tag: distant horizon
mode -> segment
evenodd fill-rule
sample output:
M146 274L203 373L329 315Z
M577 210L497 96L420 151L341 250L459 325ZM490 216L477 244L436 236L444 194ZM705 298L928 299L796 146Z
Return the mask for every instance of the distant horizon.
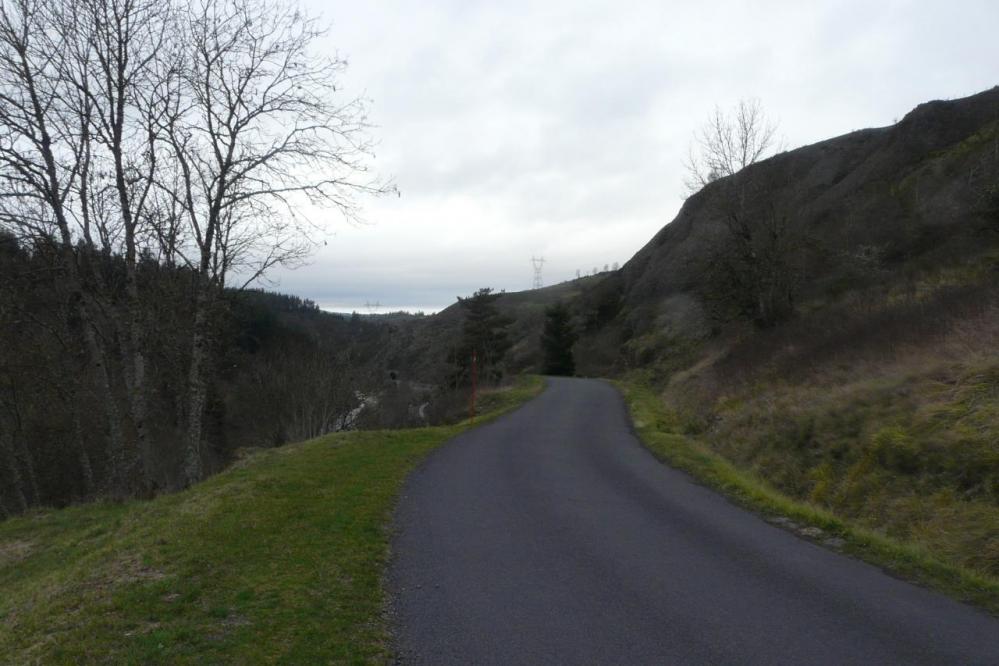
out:
M318 304L319 309L325 312L336 314L351 315L355 312L360 315L371 316L387 315L398 313L405 313L415 315L421 314L429 315L438 313L446 307L433 308L429 307L409 306L381 305L373 311L365 305L355 306L348 306L340 304L328 305L330 304Z
M458 297L469 296L480 288L491 288L497 292L517 293L534 289L530 282L534 274L525 275L522 285L504 286L501 282L506 272L500 267L493 278L477 279L457 278L454 285L414 290L410 295L423 305L411 305L414 301L397 300L389 297L400 292L398 284L385 284L383 280L374 281L371 289L350 289L350 293L334 294L325 283L318 289L309 290L308 286L290 278L295 272L283 274L284 280L267 279L249 286L314 301L324 310L350 314L354 311L370 314L368 303L380 303L376 314L396 311L436 313L456 303ZM608 270L620 268L640 250L643 245L637 245L624 259L578 270L553 277L552 272L543 271L542 288L553 286L604 273L605 264ZM310 268L306 266L295 271L306 271Z
M490 287L496 292L513 294L534 290L533 286L520 289L509 289L497 288L487 285L466 289L452 297L446 303L435 305L418 305L391 303L383 303L377 300L373 302L369 299L347 302L321 298L315 298L287 291L280 285L271 284L263 287L265 290L309 299L316 303L321 310L328 312L340 314L351 314L355 312L366 315L381 315L402 312L413 314L421 313L428 315L435 314L455 304L458 296L470 296L478 289ZM573 281L578 278L572 277L560 281L542 284L542 289ZM593 273L579 276L583 278L592 277ZM595 275L604 274L602 270Z

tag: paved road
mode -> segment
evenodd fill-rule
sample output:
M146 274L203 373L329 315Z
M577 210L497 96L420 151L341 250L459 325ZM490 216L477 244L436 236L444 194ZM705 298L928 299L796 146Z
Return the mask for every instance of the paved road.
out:
M658 463L635 439L621 398L611 386L593 380L552 379L545 393L505 418L460 436L436 452L408 481L397 512L389 588L393 591L397 650L403 663L454 664L999 664L999 622L973 609L883 574L877 569L807 542L737 507L682 474Z

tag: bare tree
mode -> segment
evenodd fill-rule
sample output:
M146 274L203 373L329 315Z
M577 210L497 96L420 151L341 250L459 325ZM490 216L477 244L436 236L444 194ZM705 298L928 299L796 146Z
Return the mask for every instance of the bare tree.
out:
M275 266L299 263L310 248L311 225L300 213L306 205L331 206L351 219L357 214L356 194L381 194L391 188L367 175L367 158L372 154L364 99L341 98L337 79L346 64L342 59L318 57L312 51L313 43L323 32L314 19L269 0L196 0L181 26L182 42L188 50L179 67L180 75L170 79L161 103L169 110L162 124L173 177L161 190L172 195L186 222L188 244L179 252L196 274L195 320L191 343L185 465L186 482L193 483L203 477L201 443L211 359L213 303L233 277L247 285Z
M695 135L686 164L687 177L685 181L688 197L718 179L729 178L711 201L725 229L710 259L705 283L706 295L723 316L735 314L748 317L761 327L771 326L793 314L804 269L802 261L811 246L785 203L787 183L775 182L775 174L739 172L780 149L776 123L768 118L758 99L740 100L729 115L716 107L711 117Z
M146 485L142 459L147 453L147 384L151 304L140 277L143 256L188 271L175 274L193 276L189 347L186 356L185 469L188 484L202 478L202 422L212 377L215 308L225 287L248 285L276 265L295 265L310 251L313 225L301 212L314 206L334 207L350 219L357 217L356 195L387 193L391 188L366 173L371 150L365 100L343 97L337 83L345 61L313 55L312 46L323 31L314 20L271 0L11 0L0 5L0 227L21 241L51 249L59 284L55 292L66 295L64 331L79 337L107 424L109 478L116 495L141 493ZM75 384L66 384L64 395L74 403Z
M79 195L85 240L93 248L88 225L91 218L111 222L120 228L120 253L125 262L125 316L115 322L120 335L123 372L138 452L146 451L146 346L137 265L143 235L147 241L154 236L147 224L154 219L149 210L156 170L156 144L163 108L156 103L162 65L161 55L172 32L173 22L169 6L157 0L83 0L65 5L58 22L69 54L64 60L64 77L76 87L76 116L81 119L83 146ZM99 217L91 200L88 179L93 170L91 141L101 149L96 166L112 180L114 195L110 213ZM105 225L102 237L112 237Z
M88 288L74 243L77 236L74 226L73 194L79 191L88 146L86 125L74 111L73 99L76 91L67 85L59 64L66 53L54 6L42 0L16 0L0 5L0 226L17 236L52 246L69 296L68 311L77 323L107 422L109 433L108 457L114 494L130 494L129 486L135 481L135 450L127 444L122 412L113 383L107 347L102 340L95 319L98 309L92 292Z
M77 313L84 322L84 335L95 337L88 345L91 356L101 360L94 365L109 414L113 485L126 493L143 492L146 484L142 458L147 449L146 332L138 275L138 258L160 234L153 209L156 162L155 144L164 108L157 103L166 42L173 33L172 4L145 0L80 0L68 3L45 0L18 0L3 12L4 44L8 52L3 87L12 103L6 114L0 115L0 131L6 130L8 141L1 151L8 164L20 167L4 184L3 222L30 238L47 238L62 247L70 284L78 285ZM124 299L116 293L117 285L108 284L99 257L121 256L124 264ZM43 166L48 180L31 177L33 166ZM27 113L37 100L37 112L26 123ZM102 335L97 318L111 327Z
M751 176L743 174L730 181L713 201L724 230L709 259L708 270L704 286L708 300L716 306L716 314L744 316L763 328L770 327L790 317L795 311L796 301L809 268L816 256L817 242L805 232L790 206L792 185L769 173L758 173Z
M768 118L758 99L740 100L729 116L716 106L712 115L700 130L696 132L685 165L686 171L685 186L688 196L698 192L706 185L720 178L732 175L780 149L780 143L777 137L777 123Z
M101 300L102 309L113 329L123 390L129 455L123 472L140 492L144 492L146 473L141 459L149 452L147 443L146 332L138 273L138 259L157 237L156 218L152 211L156 166L156 144L163 108L155 103L165 59L162 55L173 31L172 5L152 0L82 0L70 3L51 3L50 21L63 46L53 62L62 88L67 121L78 128L77 177L69 210L77 223L78 233L90 258L88 274L94 297ZM124 266L124 298L119 298L92 259L100 254L121 256Z
M356 398L351 388L360 384L356 377L348 380L350 368L349 357L337 357L328 350L317 348L311 355L285 358L279 357L279 361L287 368L297 367L297 371L285 374L288 380L281 393L286 396L289 404L289 413L284 433L290 441L299 441L320 436L336 430L342 420L342 416L356 406Z

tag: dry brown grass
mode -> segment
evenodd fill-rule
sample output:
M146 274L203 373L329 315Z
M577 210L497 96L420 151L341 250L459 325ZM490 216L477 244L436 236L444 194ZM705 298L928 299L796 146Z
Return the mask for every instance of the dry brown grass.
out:
M734 464L760 475L789 496L814 503L847 519L924 548L941 559L993 576L999 575L999 282L989 272L968 271L962 284L950 271L945 277L931 276L904 288L890 285L855 294L777 329L741 336L723 353L703 356L697 364L674 376L662 395L686 434L697 437Z
M33 542L22 540L17 540L8 542L0 542L0 567L9 566L13 565L27 558L31 553L34 547Z

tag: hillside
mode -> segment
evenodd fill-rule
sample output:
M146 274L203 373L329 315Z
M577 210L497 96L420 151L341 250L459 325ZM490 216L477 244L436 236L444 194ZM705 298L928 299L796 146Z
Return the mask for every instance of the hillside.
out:
M659 398L663 427L704 447L778 494L905 543L940 560L996 580L999 571L999 87L968 98L922 104L891 127L859 131L780 154L711 184L687 200L679 214L619 271L591 278L586 283L504 295L497 303L516 318L515 368L536 367L542 309L558 298L571 303L581 338L574 348L579 374L618 377L652 387ZM733 192L763 197L769 215L750 219L749 234L777 215L786 224L777 230L790 240L781 268L796 276L784 315L763 325L730 297L740 285L717 280L718 255L730 240ZM438 333L457 334L459 322L453 307L427 322ZM422 353L440 354L427 339Z
M664 411L672 415L678 432L702 441L725 458L783 492L988 576L999 576L999 223L993 201L999 176L999 88L966 99L920 105L893 127L855 133L774 157L747 170L779 174L788 184L774 193L781 205L793 211L793 223L823 250L804 278L794 316L768 329L711 317L711 296L698 280L708 269L705 260L724 227L713 213L726 184L717 182L689 200L680 214L626 265L621 278L622 336L628 355L622 360L661 388Z
M510 369L516 371L539 367L541 357L537 339L543 323L545 308L560 301L580 302L611 273L592 275L534 290L502 293L496 303L498 311L513 319L510 336L516 341L509 360ZM398 366L415 376L438 383L443 381L441 364L449 348L455 346L460 338L463 314L459 305L455 303L436 314L411 323L406 332L406 341L395 357Z
M621 269L544 288L500 295L496 307L513 320L507 374L538 369L545 307L568 302L581 337L574 349L579 374L619 378L639 416L638 430L656 454L762 511L789 515L847 539L847 551L995 610L999 574L999 87L966 99L922 104L891 127L860 131L775 156L707 186ZM67 663L116 650L127 660L157 661L161 647L193 638L194 652L162 652L162 660L191 661L223 653L265 660L323 649L323 631L346 659L384 654L384 625L370 563L384 557L383 521L402 477L423 454L458 430L437 427L401 437L376 432L339 435L265 453L181 494L124 505L97 504L7 520L0 529L0 579L10 593L0 605L0 619L18 631L0 635L0 647L31 660L38 655ZM221 470L245 448L270 447L323 434L358 404L358 389L378 399L355 426L371 428L455 422L468 410L465 390L448 391L448 352L458 344L464 315L456 304L434 316L375 318L329 315L294 297L251 292L232 296L226 305L217 394L208 418L215 439L211 470ZM302 544L303 568L274 583L349 595L368 614L339 628L275 625L271 646L288 646L287 653L253 654L254 613L266 618L276 608L294 622L317 609L285 608L281 589L239 596L239 582L274 575L268 543L201 551L198 543L241 544L234 534L269 521L287 538L342 519L354 526L317 544L367 571L332 581L313 577L320 556ZM719 257L731 240L731 219L747 210L754 214L746 233L778 217L786 254L776 266L794 270L785 311L765 322L731 296L746 285L718 280ZM58 427L48 426L41 457L68 460L39 474L2 487L0 505L17 514L33 505L61 505L93 497L64 481L74 464L59 435L74 432L68 414ZM327 497L315 483L338 485L354 471L339 502L377 493L377 506L359 522L286 499L302 490L312 504ZM82 411L77 435L84 450L100 461L92 412ZM154 455L162 490L177 488L179 459ZM4 297L45 308L30 282L10 281ZM184 582L185 570L201 570L206 562L239 578L215 585L203 577ZM162 392L177 382L163 329ZM11 245L0 268L31 264L29 255ZM14 350L48 342L11 332L6 341ZM18 375L41 396L52 390L40 377ZM46 400L36 399L28 423L42 424ZM757 197L747 208L733 207L733 192ZM159 420L171 426L171 402L161 402ZM45 615L69 618L64 628L50 628ZM74 621L77 604L97 614ZM166 289L175 277L149 277ZM240 520L215 520L235 509ZM527 397L515 391L503 405Z
M996 181L999 165L999 87L965 99L924 103L891 127L858 131L778 155L751 166L733 178L739 183L761 178L773 184L769 194L777 206L790 212L795 227L821 243L822 256L809 271L806 295L821 298L864 285L849 261L862 248L872 248L885 269L893 274L954 263L979 250L983 242L985 195ZM713 247L724 232L722 220L728 178L709 185L686 202L675 220L665 227L623 267L622 274L622 301L633 310L647 310L643 329L652 328L651 321L664 316L670 330L695 335L702 332L697 315L680 316L676 295L697 292Z
M665 226L618 271L546 289L506 294L498 303L516 316L525 340L539 331L539 320L533 315L556 298L577 302L579 321L586 334L578 352L585 373L596 374L645 366L665 349L647 350L659 343L711 339L731 327L733 318L713 312L706 284L712 257L725 235L726 201L733 187L765 187L767 200L787 217L796 234L814 247L798 296L801 311L820 309L872 287L915 282L941 269L963 265L999 246L999 228L995 220L995 184L999 178L999 87L967 98L923 103L892 126L858 131L783 153L751 166L732 177L717 180L688 199L675 219ZM456 319L454 305L432 319L437 332Z
M0 524L0 664L120 664L379 663L387 660L389 631L382 569L389 554L388 520L405 476L433 449L471 426L468 422L449 427L341 433L247 455L228 470L185 491L147 501L96 503L14 517ZM517 387L484 395L482 422L514 407L540 391L542 382L526 378Z
M380 389L385 383L383 349L396 328L389 322L345 318L321 312L315 305L296 297L251 290L227 292L217 304L217 375L211 385L204 421L210 436L204 452L204 467L213 474L232 462L238 449L275 446L305 439L346 427L342 417L358 407L357 391L368 393ZM0 518L17 514L35 506L61 506L108 496L110 479L105 425L78 350L68 343L59 323L62 312L44 280L44 258L0 233L0 310L5 313L0 335L3 352L0 362ZM145 435L143 472L149 483L142 496L182 488L182 448L177 443L185 412L181 395L185 384L184 324L189 315L185 274L145 264L142 273L144 289L157 294L144 314L157 325L146 339L150 385Z
M964 99L923 103L890 127L862 130L779 154L711 184L687 200L678 215L628 261L621 270L538 290L504 294L497 305L516 318L515 331L520 342L512 365L526 368L538 362L537 337L544 307L557 300L576 302L577 322L585 333L576 352L584 374L616 373L643 366L739 327L738 318L717 311L707 291L712 257L725 236L726 201L733 187L765 185L767 199L787 217L797 236L813 246L797 297L799 313L820 311L889 284L903 291L947 268L971 265L999 245L999 226L995 219L995 184L999 178L999 87ZM460 319L456 304L419 325L410 361L414 368L441 354L441 349L457 335Z

